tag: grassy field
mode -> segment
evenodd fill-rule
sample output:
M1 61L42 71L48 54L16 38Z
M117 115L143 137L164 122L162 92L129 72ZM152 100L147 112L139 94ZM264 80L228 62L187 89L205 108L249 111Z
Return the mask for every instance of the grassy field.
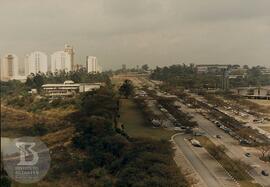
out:
M119 123L121 124L121 123L125 125L125 130L128 134L129 136L134 137L144 137L156 139L164 139L169 140L170 138L174 133L173 131L169 131L161 128L152 128L151 124L148 123L146 119L142 112L139 109L135 102L129 99L122 99L120 105L120 119Z

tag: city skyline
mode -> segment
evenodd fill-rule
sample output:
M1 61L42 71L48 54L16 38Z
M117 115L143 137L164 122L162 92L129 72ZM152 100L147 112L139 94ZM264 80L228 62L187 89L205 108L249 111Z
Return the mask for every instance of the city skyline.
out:
M122 63L130 67L134 64L148 64L152 67L180 63L211 64L241 64L269 66L269 60L270 26L268 21L270 16L268 9L270 2L266 0L254 1L250 0L222 1L207 0L202 2L184 0L180 1L173 0L165 1L158 0L138 1L123 1L117 0L113 2L99 1L64 1L42 1L38 0L20 1L16 0L12 1L2 0L0 8L0 19L2 26L0 33L1 42L0 47L1 56L7 53L17 54L20 60L29 51L38 50L50 54L65 43L70 43L77 49L75 63L84 64L87 54L95 54L104 65L104 70L120 68Z
M86 61L84 65L78 64L74 62L75 54L73 46L65 43L63 50L59 50L54 52L50 55L48 55L41 51L33 51L29 53L25 54L24 59L19 59L16 54L8 53L1 57L0 56L1 68L1 80L10 80L14 79L19 80L25 80L27 76L31 74L44 73L50 72L54 73L60 71L70 72L71 71L77 71L83 67L87 69L88 73L98 73L102 72L102 66L97 62L97 58L93 56L86 56ZM24 62L19 65L20 62Z

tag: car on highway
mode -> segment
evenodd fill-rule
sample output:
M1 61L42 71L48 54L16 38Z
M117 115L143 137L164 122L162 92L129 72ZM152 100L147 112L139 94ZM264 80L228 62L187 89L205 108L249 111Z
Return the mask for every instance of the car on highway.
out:
M269 176L269 174L266 170L262 170L261 173L261 174L265 176Z
M185 131L179 127L174 127L174 131L181 132Z
M202 146L199 141L195 139L191 139L190 141L193 146L198 147L202 147Z
M167 113L168 111L164 108L160 108L161 111Z

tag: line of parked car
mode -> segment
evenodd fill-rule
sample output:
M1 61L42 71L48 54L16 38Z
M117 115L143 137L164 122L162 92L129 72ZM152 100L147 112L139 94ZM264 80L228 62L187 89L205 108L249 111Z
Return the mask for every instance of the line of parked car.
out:
M216 126L223 130L223 131L239 141L240 144L245 145L251 145L252 143L252 142L239 136L239 135L229 128L225 126L219 121L215 120L216 121L213 121Z

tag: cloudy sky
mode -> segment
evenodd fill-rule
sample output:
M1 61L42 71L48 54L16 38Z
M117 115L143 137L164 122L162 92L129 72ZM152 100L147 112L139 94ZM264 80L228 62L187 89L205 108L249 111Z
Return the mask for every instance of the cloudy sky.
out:
M270 66L270 0L0 0L0 55L10 52L18 55L22 64L25 54L35 50L45 51L48 55L57 50L62 50L65 43L73 45L76 53L76 62L84 64L86 55L97 56L101 65L106 69L120 68L122 63L130 67L147 63L151 66L161 66L179 63L191 63L200 64L205 63L263 65Z

